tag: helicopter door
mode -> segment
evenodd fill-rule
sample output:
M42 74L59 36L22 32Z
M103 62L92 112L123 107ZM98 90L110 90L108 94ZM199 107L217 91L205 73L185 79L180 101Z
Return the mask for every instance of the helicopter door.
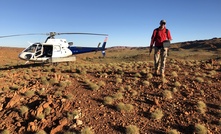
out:
M41 44L38 44L35 52L35 57L40 57L43 53L43 48Z
M52 57L52 53L53 47L52 45L44 45L43 48L43 55L40 57Z

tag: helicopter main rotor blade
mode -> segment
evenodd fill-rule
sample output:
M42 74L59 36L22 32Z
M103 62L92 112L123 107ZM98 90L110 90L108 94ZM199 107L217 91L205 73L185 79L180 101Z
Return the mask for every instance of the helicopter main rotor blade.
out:
M22 34L16 34L12 35L0 36L0 38L14 37L19 36L35 35L45 35L53 37L57 35L72 34L87 35L93 35L104 36L108 36L108 34L104 34L92 33L75 33L71 32L63 33L49 32L51 33L36 33Z
M46 35L48 34L40 33L32 33L28 34L17 34L4 36L0 36L0 38L4 38L11 37L20 36L33 35Z
M92 33L73 33L69 32L71 33L67 32L69 33L57 33L57 35L68 34L73 34L86 35L93 35L104 36L108 36L108 34L104 34Z

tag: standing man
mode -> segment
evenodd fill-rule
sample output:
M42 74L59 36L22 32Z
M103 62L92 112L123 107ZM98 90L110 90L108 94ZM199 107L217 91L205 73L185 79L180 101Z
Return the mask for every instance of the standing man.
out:
M163 78L165 75L165 66L166 60L168 49L169 48L164 48L163 44L164 44L165 41L172 40L172 38L170 34L170 31L165 27L166 23L165 19L160 21L160 26L158 28L154 29L151 39L150 46L150 54L151 52L154 44L154 59L155 75L158 75L160 69L160 74ZM160 62L161 60L161 64ZM160 63L160 67L159 66Z

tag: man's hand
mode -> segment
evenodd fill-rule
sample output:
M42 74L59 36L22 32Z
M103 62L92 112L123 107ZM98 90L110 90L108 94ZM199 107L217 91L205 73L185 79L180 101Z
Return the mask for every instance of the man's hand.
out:
M152 51L152 46L150 46L149 53L149 57Z

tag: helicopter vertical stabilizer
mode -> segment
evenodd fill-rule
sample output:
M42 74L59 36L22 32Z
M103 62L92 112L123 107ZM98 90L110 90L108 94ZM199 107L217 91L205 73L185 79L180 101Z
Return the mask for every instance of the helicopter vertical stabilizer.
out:
M102 54L104 58L106 54L105 50L106 44L106 43L108 39L108 37L106 37L103 43L102 48Z
M108 37L106 37L102 45L102 49L104 52L106 45L106 43L108 39Z

